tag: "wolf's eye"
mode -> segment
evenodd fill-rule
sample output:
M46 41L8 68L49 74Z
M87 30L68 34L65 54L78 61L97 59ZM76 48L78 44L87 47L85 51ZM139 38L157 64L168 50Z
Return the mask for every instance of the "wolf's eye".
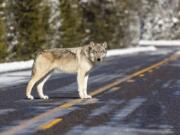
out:
M105 53L104 49L103 51L102 49L101 53Z
M94 51L92 52L95 54L98 52Z

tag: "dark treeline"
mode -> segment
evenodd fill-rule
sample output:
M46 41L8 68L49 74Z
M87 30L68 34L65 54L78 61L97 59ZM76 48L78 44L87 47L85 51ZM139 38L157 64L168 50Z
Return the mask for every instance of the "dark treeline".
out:
M24 60L29 59L34 57L39 50L57 47L72 47L85 45L91 41L101 42L106 41L108 42L109 48L120 48L124 47L135 46L146 31L144 21L147 17L148 13L152 13L152 7L158 3L157 0L1 0L0 3L0 62L18 60ZM146 33L144 37L146 37Z

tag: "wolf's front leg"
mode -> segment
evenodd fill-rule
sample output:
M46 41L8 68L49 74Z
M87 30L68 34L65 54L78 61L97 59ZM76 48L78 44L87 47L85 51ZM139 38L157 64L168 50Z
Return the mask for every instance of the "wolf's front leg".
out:
M85 98L84 92L83 91L84 87L85 73L81 71L78 71L77 76L78 90L80 98Z
M90 76L86 75L84 81L84 89L83 90L85 98L92 98L92 96L87 94L87 89L88 81L88 77Z

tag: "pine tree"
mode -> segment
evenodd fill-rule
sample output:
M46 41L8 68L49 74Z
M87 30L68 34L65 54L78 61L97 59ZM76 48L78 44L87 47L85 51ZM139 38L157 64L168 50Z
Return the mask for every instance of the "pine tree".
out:
M22 56L24 59L28 59L34 56L35 52L45 47L47 33L48 25L47 17L48 15L48 8L46 7L41 7L40 9L40 5L42 0L19 0L15 0L15 3L12 8L14 9L15 18L17 23L19 35L19 44L15 49L15 50L17 53L16 57L22 59Z
M7 47L5 43L5 26L4 21L5 23L4 18L4 14L5 16L4 12L4 8L5 4L2 0L0 3L0 62L6 61L5 60L5 58L7 54Z
M113 34L117 28L118 27L116 27L119 21L116 17L116 10L114 5L110 2L97 0L96 2L93 1L89 3L83 3L79 6L81 6L83 10L83 24L85 28L88 33L87 34L89 35L88 39L89 41L93 40L97 42L102 42L106 41L110 44L111 40L112 42Z
M78 5L79 1L80 0L61 0L60 4L61 16L62 19L61 24L62 22L61 26L60 31L61 29L61 43L63 46L64 47L71 47L80 46L81 43L82 45L82 39L83 39L85 35L84 35L85 33L82 22L82 12Z

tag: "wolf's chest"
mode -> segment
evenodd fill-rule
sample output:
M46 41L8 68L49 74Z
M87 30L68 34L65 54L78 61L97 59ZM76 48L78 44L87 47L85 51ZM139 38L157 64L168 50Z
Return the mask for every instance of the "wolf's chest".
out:
M58 62L58 69L59 69L65 72L70 73L76 73L78 69L78 62L76 58L77 57L70 57L72 58L68 57L70 58L67 57L63 59L60 59Z

